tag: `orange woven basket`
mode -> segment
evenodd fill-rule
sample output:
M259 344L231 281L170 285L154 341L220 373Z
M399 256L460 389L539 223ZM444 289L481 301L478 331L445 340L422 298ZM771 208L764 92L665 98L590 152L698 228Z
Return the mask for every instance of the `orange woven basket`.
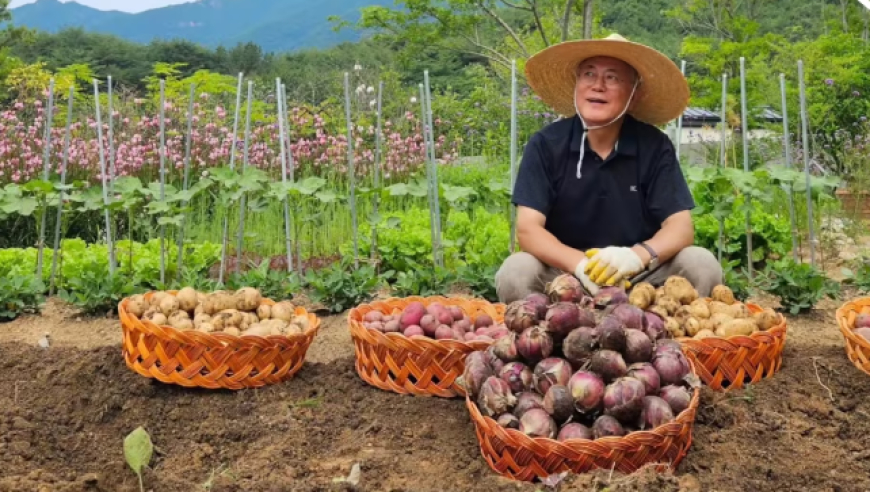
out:
M503 322L506 307L502 304L473 299L452 298L439 296L427 297L412 296L404 298L393 298L360 305L350 310L347 318L356 353L356 371L363 380L380 389L397 393L419 396L434 396L448 398L465 396L465 391L455 380L464 373L466 355L471 352L488 348L491 342L479 341L438 340L421 336L409 338L400 333L385 333L365 327L362 323L364 316L371 311L379 311L386 315L400 314L411 302L420 302L427 306L437 302L447 306L457 306L473 320L483 314L489 315L497 324Z
M685 337L678 339L684 348L688 358L696 363L699 377L711 389L725 392L742 388L746 384L755 384L765 378L771 378L782 366L782 352L786 341L787 323L784 316L778 314L779 324L765 331L759 331L747 336L715 337L700 339ZM764 310L754 303L745 303L750 312L755 313Z
M870 342L854 333L855 319L860 314L870 314L870 297L863 297L843 304L836 312L836 317L839 328L845 339L845 347L847 356L852 363L860 370L869 375L870 375Z
M181 331L169 326L159 326L147 320L141 320L127 312L128 297L119 302L119 314L123 336L123 356L128 367L140 375L167 383L188 387L237 390L247 388L256 388L285 381L293 377L302 367L306 353L320 326L319 318L300 307L296 307L296 315L307 316L309 320L309 328L304 334L289 336L235 336L223 333L207 333L196 331ZM272 306L276 303L270 299L263 299L262 303ZM154 292L144 294L149 301ZM165 291L174 295L177 291Z
M507 478L529 482L562 472L585 473L595 469L613 470L628 474L650 464L659 472L676 469L691 447L693 427L700 397L700 388L695 388L689 406L672 421L650 430L636 431L622 437L612 436L593 440L573 439L562 441L541 437L530 437L518 430L504 427L491 418L483 415L470 397L466 395L466 406L470 413L483 457L493 471ZM697 375L695 364L688 359L692 373Z

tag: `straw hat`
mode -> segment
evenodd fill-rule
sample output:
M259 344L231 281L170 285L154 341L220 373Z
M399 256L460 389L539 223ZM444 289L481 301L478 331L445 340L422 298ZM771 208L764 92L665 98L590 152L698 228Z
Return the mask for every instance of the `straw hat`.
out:
M612 34L605 39L568 41L548 47L530 58L526 63L525 72L530 85L543 101L564 116L571 117L576 114L574 99L576 83L575 67L584 60L596 56L605 56L619 59L629 64L637 71L641 78L635 97L637 101L634 108L627 113L639 120L654 125L661 125L679 117L689 103L688 83L678 67L667 57L655 49L629 41L617 34Z

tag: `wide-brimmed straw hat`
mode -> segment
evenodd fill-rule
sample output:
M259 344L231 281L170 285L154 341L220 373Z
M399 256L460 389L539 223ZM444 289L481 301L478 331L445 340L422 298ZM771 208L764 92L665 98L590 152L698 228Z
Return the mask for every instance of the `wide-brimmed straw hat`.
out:
M636 102L634 108L627 112L638 120L654 125L661 125L681 116L689 102L689 90L688 83L678 67L666 56L653 48L629 41L616 33L603 39L568 41L548 47L530 58L526 63L525 72L530 86L545 103L564 116L569 117L576 115L574 100L576 84L576 68L583 60L597 56L606 56L622 60L633 67L638 73L641 79L635 95Z

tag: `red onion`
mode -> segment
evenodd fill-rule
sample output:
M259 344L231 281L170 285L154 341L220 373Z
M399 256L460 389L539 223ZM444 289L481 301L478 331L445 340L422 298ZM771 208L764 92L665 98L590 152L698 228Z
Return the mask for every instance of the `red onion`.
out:
M560 441L564 441L576 439L580 439L593 440L593 434L591 429L584 425L579 423L568 423L563 426L559 432L556 439Z
M527 329L521 333L516 343L517 350L525 362L532 365L550 356L553 351L554 343L551 335L542 326L534 326Z
M645 388L643 383L637 379L629 377L624 377L618 379L605 388L604 401L605 414L612 416L621 422L633 422L640 414L645 393Z
M627 433L618 420L611 416L607 415L601 415L593 424L592 431L595 439L612 436L623 436Z
M506 336L501 338L492 345L493 351L494 354L505 363L510 362L517 361L519 357L516 345L516 333L511 332Z
M517 333L521 333L525 330L531 327L538 321L537 316L537 308L535 304L522 300L511 302L506 308L504 320L505 325L512 331Z
M567 422L572 417L574 410L573 400L566 385L553 385L547 391L543 400L544 410L553 417L554 420L559 424Z
M569 391L573 399L575 408L579 413L592 413L598 410L601 406L605 390L605 384L602 378L598 374L583 370L579 370L573 374L569 381L568 386Z
M642 330L645 318L643 310L631 304L626 303L615 306L610 313L610 315L615 317L621 321L626 328Z
M598 333L594 328L586 327L580 327L570 332L563 342L562 348L565 358L575 367L579 368L587 361L598 348Z
M605 382L609 383L625 375L627 371L627 366L621 354L611 350L599 350L593 354L590 359L589 368L592 372L599 374Z
M490 345L484 352L484 354L488 363L493 369L496 375L504 368L505 362L495 355L493 345Z
M658 356L664 353L669 353L682 354L683 352L680 343L675 340L666 338L665 339L656 340L653 356L654 357Z
M598 334L600 347L606 349L621 352L625 349L625 327L619 319L613 316L606 316L601 321L596 328Z
M636 363L629 366L626 375L640 380L644 385L646 395L658 395L661 382L660 384L660 376L652 364L646 362L642 363Z
M520 425L519 430L530 437L539 437L554 438L558 428L554 420L545 410L536 408L527 411L520 419Z
M493 369L489 364L486 356L483 351L476 351L469 354L465 360L465 366L463 374L464 384L467 392L475 399L476 399L484 382L491 376L495 375Z
M684 387L676 385L668 385L660 389L659 396L666 401L674 413L678 415L683 411L688 408L691 402L691 394Z
M500 371L499 376L507 382L512 392L518 394L528 390L532 387L533 381L533 371L521 362L511 362L506 364Z
M508 413L504 413L498 417L497 422L500 426L507 428L514 429L519 429L519 419L515 415Z
M594 300L595 305L600 308L604 308L611 305L627 303L628 301L628 296L625 291L625 290L619 287L612 286L608 286L600 289L598 293L595 295Z
M626 339L626 346L624 352L624 356L626 363L630 364L640 362L647 362L651 360L653 349L652 342L648 336L640 330L634 329L625 329Z
M642 409L638 427L642 430L647 429L653 429L666 423L674 420L674 415L672 410L668 403L662 398L655 396L645 396L643 399Z
M690 370L690 367L685 357L682 353L666 353L655 356L652 363L656 370L660 374L661 385L673 385L681 383Z
M550 301L548 297L544 294L535 292L528 295L524 300L527 302L535 305L537 309L537 316L538 320L544 320L545 316L547 312Z
M572 370L570 365L566 360L559 358L552 357L543 360L536 365L533 372L534 378L534 388L541 394L546 394L549 388L553 385L567 385L572 375Z
M520 393L517 399L517 403L513 411L514 415L521 418L524 413L532 409L544 409L542 396L536 393L527 390L526 392Z
M567 302L558 302L551 305L547 311L545 317L547 322L548 330L557 340L561 340L567 336L572 330L580 326L580 309L574 304Z
M582 299L584 293L582 285L576 277L570 274L561 274L551 281L546 287L546 294L552 302L576 302Z
M667 337L667 331L665 330L664 321L660 316L654 313L648 311L645 312L646 326L644 330L648 337L653 341Z
M491 417L510 411L515 405L517 400L511 391L506 382L496 376L490 376L485 381L480 390L478 401L478 405L484 414Z

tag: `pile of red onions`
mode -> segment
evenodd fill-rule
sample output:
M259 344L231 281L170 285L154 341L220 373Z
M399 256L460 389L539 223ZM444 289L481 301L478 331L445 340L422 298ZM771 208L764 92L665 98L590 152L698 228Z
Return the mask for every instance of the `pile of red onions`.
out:
M508 305L504 324L511 332L485 351L474 352L467 357L463 384L483 415L490 417L504 427L518 430L531 437L544 437L563 441L571 439L597 439L655 428L673 420L690 406L693 384L689 365L679 344L669 338L661 319L630 304L624 289L610 288L593 298L584 295L581 285L571 275L563 275L551 282L544 293L537 293Z

